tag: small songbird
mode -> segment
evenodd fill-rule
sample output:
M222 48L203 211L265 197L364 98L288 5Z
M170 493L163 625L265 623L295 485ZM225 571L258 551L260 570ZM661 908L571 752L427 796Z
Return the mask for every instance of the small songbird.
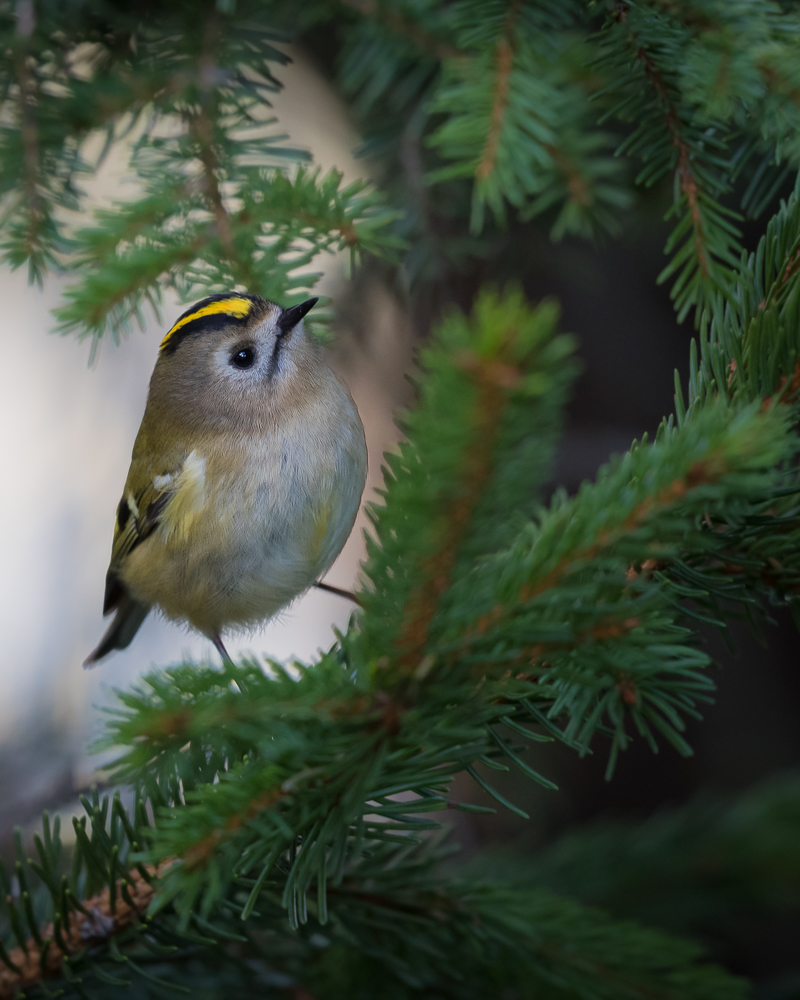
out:
M103 611L116 614L102 640L83 665L91 666L113 650L127 648L152 607L170 619L185 622L212 640L224 658L230 660L220 637L225 629L246 630L273 616L327 572L352 530L365 484L367 456L363 426L349 391L326 364L320 348L305 336L302 319L317 301L316 297L288 309L256 296L233 292L208 296L183 313L162 341L116 522Z

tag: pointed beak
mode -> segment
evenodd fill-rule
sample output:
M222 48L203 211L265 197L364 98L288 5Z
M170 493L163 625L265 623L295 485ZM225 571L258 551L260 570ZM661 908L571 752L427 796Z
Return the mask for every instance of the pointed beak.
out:
M279 336L284 336L297 326L297 325L318 301L318 297L314 297L305 301L298 305L283 310L278 320L277 326L279 332Z

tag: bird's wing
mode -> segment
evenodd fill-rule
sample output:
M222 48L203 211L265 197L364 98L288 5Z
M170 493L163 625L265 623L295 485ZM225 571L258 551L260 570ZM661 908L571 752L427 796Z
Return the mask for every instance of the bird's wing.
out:
M136 478L131 474L124 494L118 506L110 564L106 578L103 614L107 615L117 607L125 594L125 589L120 577L120 572L127 558L134 549L152 534L171 499L175 496L177 475L163 475L145 479L144 485L137 490L133 488L131 481Z

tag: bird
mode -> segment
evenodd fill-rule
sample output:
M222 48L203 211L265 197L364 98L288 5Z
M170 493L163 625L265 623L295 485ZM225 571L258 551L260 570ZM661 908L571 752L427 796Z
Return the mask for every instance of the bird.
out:
M366 482L367 452L363 425L349 390L328 365L320 346L306 335L302 319L318 301L316 297L287 308L259 296L232 291L207 296L182 313L161 342L122 497L117 507L111 558L106 578L103 613L115 617L83 666L92 667L113 651L127 648L152 608L175 622L187 624L212 641L225 662L232 662L222 639L223 632L253 630L315 584L333 563L352 530Z

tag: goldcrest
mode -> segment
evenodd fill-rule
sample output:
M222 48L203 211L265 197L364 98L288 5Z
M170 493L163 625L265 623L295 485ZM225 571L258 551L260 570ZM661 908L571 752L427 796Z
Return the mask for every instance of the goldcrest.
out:
M363 426L349 391L325 362L321 349L304 335L303 318L318 299L285 309L260 297L232 292L207 297L184 312L163 339L150 384L145 413L133 448L132 461L117 515L103 611L116 614L102 640L84 663L89 667L114 650L127 647L151 609L156 608L169 619L184 622L211 639L228 660L221 637L224 630L249 630L272 616L315 583L331 565L351 532L365 485L367 456Z

